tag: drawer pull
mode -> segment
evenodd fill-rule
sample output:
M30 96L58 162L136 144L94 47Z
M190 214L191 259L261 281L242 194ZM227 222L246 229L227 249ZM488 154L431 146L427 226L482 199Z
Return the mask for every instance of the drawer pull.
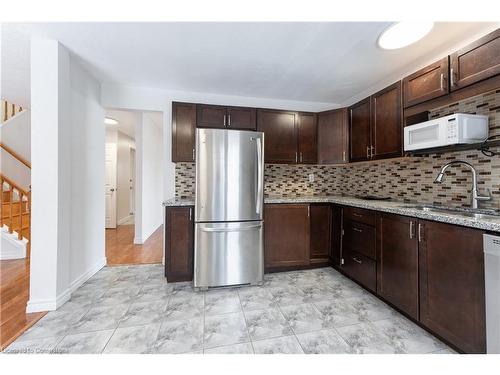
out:
M357 263L360 264L362 264L362 260L358 258L354 257L352 257L352 260Z
M353 227L352 229L355 231L359 233L362 233L364 231L361 229Z
M356 213L351 214L356 217L361 217L359 218L363 217L363 215Z

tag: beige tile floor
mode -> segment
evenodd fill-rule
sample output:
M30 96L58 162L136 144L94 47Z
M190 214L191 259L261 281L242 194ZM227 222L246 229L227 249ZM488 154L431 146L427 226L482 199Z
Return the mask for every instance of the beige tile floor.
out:
M450 348L345 277L331 268L271 274L266 275L264 286L194 292L189 283L166 283L161 265L141 265L137 266L107 267L100 271L74 293L70 301L57 310L48 314L6 349L8 353L255 353L454 353Z

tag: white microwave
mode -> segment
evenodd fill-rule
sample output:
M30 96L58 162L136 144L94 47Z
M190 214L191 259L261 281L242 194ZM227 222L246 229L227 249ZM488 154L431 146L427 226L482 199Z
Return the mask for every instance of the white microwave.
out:
M465 144L483 142L488 136L488 116L457 113L451 115L404 127L404 150L409 151L426 149L446 146L458 144Z

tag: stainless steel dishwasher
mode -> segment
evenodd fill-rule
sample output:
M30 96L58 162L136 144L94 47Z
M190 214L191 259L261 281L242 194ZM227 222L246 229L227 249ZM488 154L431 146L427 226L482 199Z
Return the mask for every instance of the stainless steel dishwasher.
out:
M500 354L500 236L484 234L483 239L485 270L485 285L486 307L486 320L487 342L487 354Z

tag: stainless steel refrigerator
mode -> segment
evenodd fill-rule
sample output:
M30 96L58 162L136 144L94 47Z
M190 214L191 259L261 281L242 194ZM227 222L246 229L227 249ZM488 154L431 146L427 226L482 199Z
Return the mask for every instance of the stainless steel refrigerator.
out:
M263 221L264 159L264 134L260 132L217 129L196 129L196 192L195 217L194 288L201 289L225 286L251 284L260 284L263 279L264 268Z

